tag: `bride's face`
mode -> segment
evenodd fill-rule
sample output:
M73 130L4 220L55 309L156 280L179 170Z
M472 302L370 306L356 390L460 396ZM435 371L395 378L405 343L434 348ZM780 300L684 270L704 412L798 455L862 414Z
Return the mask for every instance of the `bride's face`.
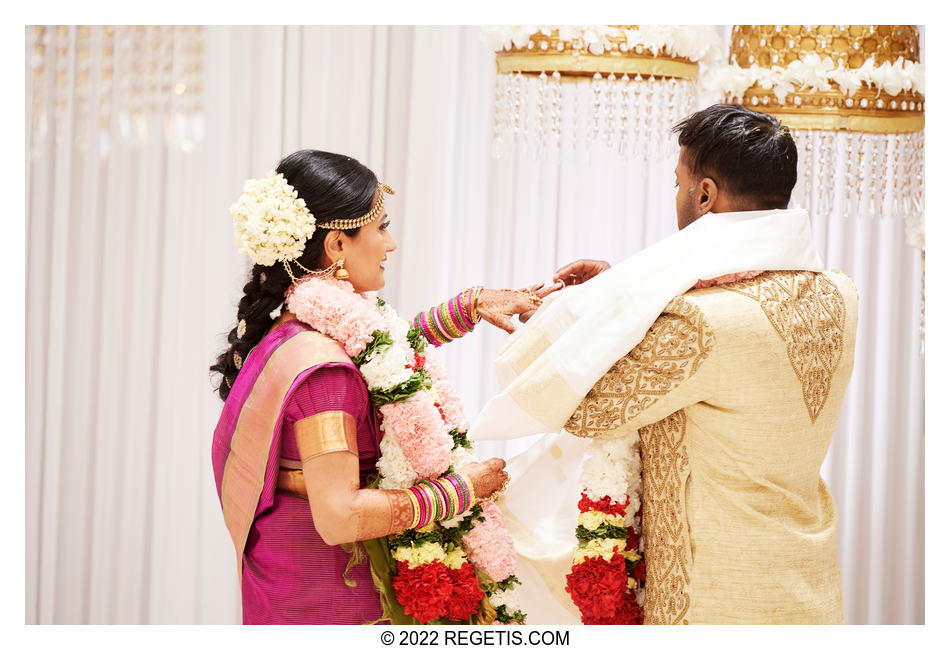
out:
M385 284L384 276L387 254L395 250L397 246L388 229L390 222L388 215L384 213L381 217L361 227L354 237L342 236L344 267L350 275L349 280L357 292L376 291L382 289Z

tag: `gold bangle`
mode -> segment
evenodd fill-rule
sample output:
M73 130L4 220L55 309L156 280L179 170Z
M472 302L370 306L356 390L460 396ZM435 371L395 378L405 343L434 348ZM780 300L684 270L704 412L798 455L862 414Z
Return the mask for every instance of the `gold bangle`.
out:
M454 339L461 338L465 332L461 332L452 319L450 311L450 307L448 303L441 303L437 308L437 314L447 333Z
M455 487L449 479L441 478L437 481L445 494L452 514L448 518L452 518L460 514L460 503L459 496Z
M413 514L409 529L414 529L418 527L421 522L421 511L416 494L410 489L403 489L409 498L412 504Z
M471 300L471 309L473 313L471 315L473 323L477 323L480 319L480 315L478 311L477 305L478 299L483 288L482 286L477 286L473 288L473 294Z
M466 491L467 489L468 502L468 506L466 509L470 508L477 503L473 484L470 478L460 472L456 472L457 475L464 484Z

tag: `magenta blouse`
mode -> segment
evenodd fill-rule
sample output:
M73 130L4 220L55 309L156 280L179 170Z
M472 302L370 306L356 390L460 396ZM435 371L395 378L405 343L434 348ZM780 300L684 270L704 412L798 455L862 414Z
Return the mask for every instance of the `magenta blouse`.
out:
M314 527L308 500L286 492L266 489L260 498L264 509L255 519L247 540L242 586L243 620L245 624L358 624L375 621L381 616L379 597L373 584L367 559L352 567L347 575L356 586L346 586L342 575L351 556L339 546L326 545ZM280 434L280 458L300 461L293 425L298 420L327 411L346 411L356 419L360 485L364 486L380 455L380 428L364 381L355 365L327 364L314 371L288 397Z

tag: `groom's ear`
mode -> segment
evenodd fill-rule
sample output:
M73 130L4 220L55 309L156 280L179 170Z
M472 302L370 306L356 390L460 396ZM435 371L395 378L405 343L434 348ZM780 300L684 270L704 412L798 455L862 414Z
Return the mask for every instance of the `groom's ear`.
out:
M701 215L706 213L712 211L715 206L717 200L720 196L720 191L716 183L712 178L706 177L701 180L698 188L698 213Z

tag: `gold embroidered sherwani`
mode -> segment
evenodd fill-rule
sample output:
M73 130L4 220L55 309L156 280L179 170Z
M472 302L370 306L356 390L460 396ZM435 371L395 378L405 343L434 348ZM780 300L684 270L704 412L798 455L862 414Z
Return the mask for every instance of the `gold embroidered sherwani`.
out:
M853 364L857 308L856 290L847 276L837 272L773 271L750 280L689 292L672 300L639 345L617 363L595 384L564 428L585 438L608 438L640 431L643 476L643 531L646 565L645 622L649 624L698 623L843 623L843 613L835 541L836 512L832 497L818 473L834 431Z

